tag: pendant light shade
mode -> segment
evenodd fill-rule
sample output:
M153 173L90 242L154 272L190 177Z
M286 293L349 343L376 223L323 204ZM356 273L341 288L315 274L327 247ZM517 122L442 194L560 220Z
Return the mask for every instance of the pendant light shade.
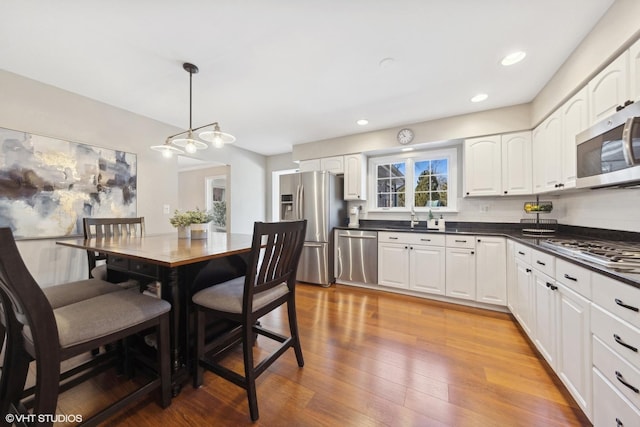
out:
M156 151L161 151L164 157L172 157L173 154L193 154L200 150L208 148L207 142L211 142L215 148L221 148L226 144L234 142L236 138L229 134L221 131L218 122L214 122L197 128L192 127L192 76L199 71L198 67L190 63L184 63L183 67L189 74L189 130L168 137L164 144L149 147Z

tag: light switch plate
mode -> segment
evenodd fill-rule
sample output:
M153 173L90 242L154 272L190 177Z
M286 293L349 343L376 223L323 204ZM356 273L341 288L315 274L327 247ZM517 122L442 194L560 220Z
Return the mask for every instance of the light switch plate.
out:
M170 214L170 206L169 204L165 204L164 206L163 204L163 213L166 214Z

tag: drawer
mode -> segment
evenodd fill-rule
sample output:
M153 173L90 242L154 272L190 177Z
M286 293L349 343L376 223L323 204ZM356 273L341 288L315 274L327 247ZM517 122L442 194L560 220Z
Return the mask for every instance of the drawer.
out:
M144 275L156 278L158 275L158 266L148 263L139 261L135 261L131 260L129 268L132 273Z
M535 269L551 277L555 277L555 256L535 250L530 250L531 256L531 266Z
M593 422L593 426L622 426L627 427L640 425L640 411L636 408L604 378L597 368L593 368L593 403L594 401Z
M596 336L610 348L633 366L640 370L640 330L614 317L596 305L591 304L591 332Z
M582 295L590 299L591 297L591 271L560 259L556 259L555 279L569 288Z
M515 243L514 249L516 259L520 259L521 260L527 264L531 265L531 254L533 250L533 249L525 245L519 243Z
M407 233L385 232L378 232L378 243L383 243L387 242L390 243L408 243L408 236L411 236Z
M592 299L594 303L623 319L640 329L640 289L631 286L600 274L592 274Z
M593 364L600 372L612 385L632 403L638 408L640 405L640 372L632 366L604 344L600 339L594 336L593 339Z
M445 235L423 233L417 234L412 233L408 234L406 242L417 245L436 246L440 246L444 247L446 243Z
M468 235L446 235L446 247L475 249L475 241L476 237Z
M107 263L110 267L116 267L120 269L128 270L129 268L129 259L124 257L109 255L108 254Z

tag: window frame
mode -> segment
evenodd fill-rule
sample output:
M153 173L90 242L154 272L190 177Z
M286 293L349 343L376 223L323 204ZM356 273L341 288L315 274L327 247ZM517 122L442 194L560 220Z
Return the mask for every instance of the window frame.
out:
M368 158L368 165L368 208L368 212L410 212L412 208L417 212L426 212L430 210L434 213L439 212L457 212L458 186L458 147L409 152ZM415 163L422 161L440 160L447 159L448 165L447 198L448 206L444 207L413 206L415 198ZM377 166L391 163L405 163L405 206L401 207L377 207L378 193Z

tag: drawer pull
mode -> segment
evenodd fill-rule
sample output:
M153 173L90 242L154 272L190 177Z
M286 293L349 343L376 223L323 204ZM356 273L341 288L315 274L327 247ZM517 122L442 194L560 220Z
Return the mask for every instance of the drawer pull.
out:
M640 393L640 390L632 385L628 383L624 380L624 378L620 372L619 371L615 371L615 373L617 380L630 389L636 393Z
M460 243L465 243L468 241L466 240L460 240L456 239L455 242Z
M616 334L614 334L614 340L619 344L637 353L638 351L638 349L626 343Z
M564 274L564 278L577 282L578 280L577 278L567 275L569 274Z
M518 251L518 254L523 255L525 255L525 253L521 251Z
M624 425L620 419L618 418L616 418L616 427L624 427Z
M546 286L553 291L557 290L557 286L556 286L553 284L549 282L546 282Z
M637 307L632 306L624 304L621 300L616 298L615 301L616 304L624 308L628 309L632 311L637 312L639 311L639 308Z
M423 241L429 242L432 240L430 239L421 238L420 240Z
M546 265L544 262L538 260L536 260L536 263L543 266L547 266Z
M389 237L390 240L398 240L398 237Z

